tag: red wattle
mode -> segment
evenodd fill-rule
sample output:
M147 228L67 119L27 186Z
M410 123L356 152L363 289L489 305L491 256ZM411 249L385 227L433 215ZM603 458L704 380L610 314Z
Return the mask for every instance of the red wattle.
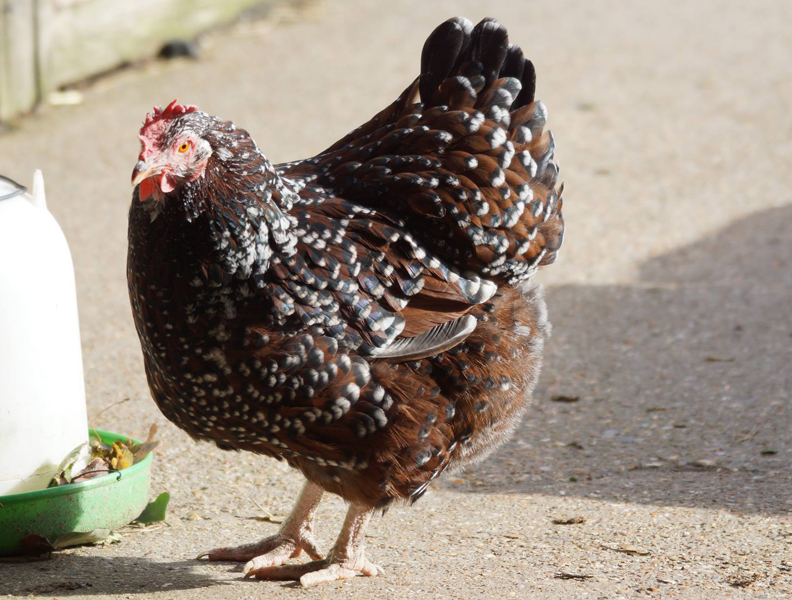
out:
M140 182L139 187L139 200L143 202L149 199L153 194L155 190L156 182L151 178L147 178Z

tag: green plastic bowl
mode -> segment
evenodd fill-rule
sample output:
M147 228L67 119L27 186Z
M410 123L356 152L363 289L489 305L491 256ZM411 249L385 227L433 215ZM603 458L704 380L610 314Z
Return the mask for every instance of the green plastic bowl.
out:
M125 469L82 482L23 493L0 496L0 556L19 554L19 542L30 534L41 535L53 542L62 535L72 532L88 532L98 529L114 529L129 523L139 516L148 503L152 456L150 453L144 460ZM128 436L96 430L102 442L109 445L118 440L127 441Z

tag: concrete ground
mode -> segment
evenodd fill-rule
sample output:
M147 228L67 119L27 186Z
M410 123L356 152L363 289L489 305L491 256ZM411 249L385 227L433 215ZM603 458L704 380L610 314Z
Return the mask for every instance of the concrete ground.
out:
M46 109L0 139L0 172L29 182L34 167L44 169L50 206L70 241L77 273L89 415L125 397L133 399L98 418L101 428L142 436L153 421L159 424L164 445L155 458L152 496L166 490L173 495L167 524L125 535L119 544L62 551L47 562L0 565L0 595L70 598L447 598L452 599L783 598L792 594L792 155L791 3L781 1L551 2L324 1L215 34L198 62L157 63L100 80L77 106ZM537 65L539 96L548 106L566 186L567 241L558 263L543 273L554 331L535 402L513 440L483 464L444 482L413 508L394 508L368 530L369 554L387 573L303 591L281 583L243 581L237 565L196 562L193 556L216 545L248 541L276 531L253 501L277 515L286 514L302 480L276 461L195 444L160 415L148 394L126 292L125 263L129 177L138 152L137 130L148 109L177 97L247 127L270 158L280 162L316 153L393 100L417 72L423 39L437 23L454 14L498 17ZM343 504L336 498L325 501L318 515L320 538L328 549L341 523Z

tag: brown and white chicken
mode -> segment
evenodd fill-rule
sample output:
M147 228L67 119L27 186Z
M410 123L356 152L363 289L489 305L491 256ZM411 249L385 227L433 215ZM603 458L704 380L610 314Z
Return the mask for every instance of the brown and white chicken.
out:
M440 25L424 43L420 75L395 102L327 150L309 159L280 165L270 164L246 130L176 101L148 116L140 133L142 149L131 179L136 188L129 216L128 280L130 297L151 393L165 416L196 439L212 441L223 449L245 450L285 460L308 480L280 533L253 544L209 551L208 559L246 561L245 575L266 579L298 579L305 585L379 572L365 555L363 531L371 515L394 501L415 501L441 473L484 458L513 431L528 403L538 375L548 326L542 296L528 285L538 267L554 262L564 233L552 135L543 131L547 111L534 97L535 69L494 19L475 25L456 17ZM325 559L313 537L313 517L324 491L340 495L350 504L342 531ZM313 562L284 564L304 550Z

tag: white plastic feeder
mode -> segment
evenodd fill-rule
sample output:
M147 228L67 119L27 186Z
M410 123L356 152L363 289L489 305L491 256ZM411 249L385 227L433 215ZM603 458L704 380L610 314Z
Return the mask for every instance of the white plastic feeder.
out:
M87 418L73 265L66 240L56 221L47 210L42 173L36 170L32 196L20 185L0 175L0 496L45 488L61 462L71 450L87 440Z

